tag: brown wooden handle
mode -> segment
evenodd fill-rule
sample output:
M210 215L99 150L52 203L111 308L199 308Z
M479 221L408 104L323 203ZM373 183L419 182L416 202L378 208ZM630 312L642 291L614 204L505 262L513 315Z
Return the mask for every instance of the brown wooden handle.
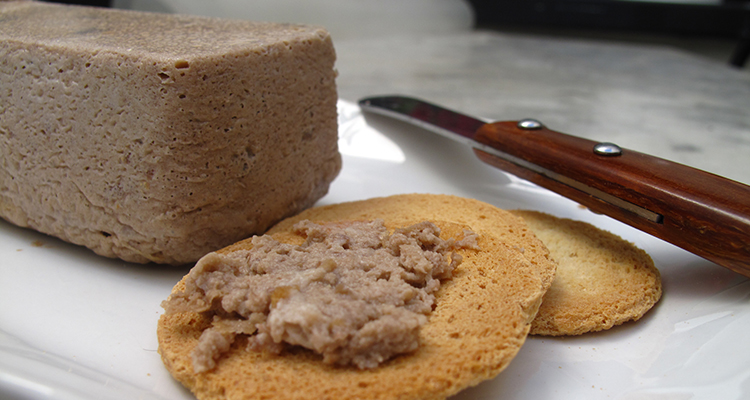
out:
M566 177L659 215L659 219L654 221L560 181L550 178L548 174L533 171L480 150L474 150L481 160L578 202L595 212L602 213L746 276L750 276L750 186L690 167L641 153L624 149L619 156L602 156L593 152L596 142L545 129L527 130L519 128L516 122L498 122L482 126L477 132L475 138L478 142L536 165L543 169Z

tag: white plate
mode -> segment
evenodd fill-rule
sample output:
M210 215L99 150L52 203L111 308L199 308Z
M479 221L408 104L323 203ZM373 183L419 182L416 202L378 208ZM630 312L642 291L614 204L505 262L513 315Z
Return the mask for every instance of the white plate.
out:
M640 322L626 324L606 332L569 338L530 337L508 368L500 376L461 393L455 399L696 399L741 399L750 397L750 280L603 216L594 215L574 203L483 164L467 148L440 137L379 116L363 117L354 103L340 101L340 144L345 166L321 204L412 192L453 194L482 200L504 208L527 208L587 221L632 241L652 255L663 276L664 297ZM168 375L157 354L156 323L162 311L159 303L166 298L174 284L188 271L184 268L135 265L96 256L88 250L0 221L0 384L0 399L193 399L192 395Z

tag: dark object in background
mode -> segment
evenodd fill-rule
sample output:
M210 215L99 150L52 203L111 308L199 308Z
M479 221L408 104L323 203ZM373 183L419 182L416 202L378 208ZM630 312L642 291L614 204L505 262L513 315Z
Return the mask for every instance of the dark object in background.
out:
M105 7L111 7L111 0L48 0L49 2L65 4L70 4L90 6Z
M744 65L750 54L750 0L724 0L716 4L707 4L641 1L603 0L468 0L474 9L477 27L498 28L506 26L545 27L608 30L729 38L738 40L738 44L730 60L730 64L740 67Z
M732 66L743 67L750 56L750 0L724 0L717 4L708 4L614 0L468 0L475 12L476 23L477 27L499 27L505 25L515 25L594 29L621 30L654 33L684 34L719 37L737 39L738 43L729 61ZM111 0L50 0L56 3L111 7Z

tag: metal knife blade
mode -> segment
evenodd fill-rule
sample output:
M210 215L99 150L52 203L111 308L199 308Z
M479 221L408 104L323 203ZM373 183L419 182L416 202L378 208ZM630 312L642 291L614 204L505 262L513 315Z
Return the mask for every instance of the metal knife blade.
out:
M536 120L508 121L490 123L419 99L403 96L379 96L362 99L359 103L363 110L402 120L471 146L481 160L578 202L595 212L602 213L746 276L750 276L750 187L697 169L619 147L610 143L600 143L549 130Z

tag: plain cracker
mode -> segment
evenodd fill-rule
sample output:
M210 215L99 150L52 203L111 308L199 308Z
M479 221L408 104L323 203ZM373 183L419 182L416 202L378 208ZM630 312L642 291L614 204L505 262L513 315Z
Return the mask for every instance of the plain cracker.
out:
M556 336L581 334L609 329L614 326L639 319L657 303L662 293L660 275L649 255L631 243L611 233L584 222L561 218L535 211L514 210L513 213L523 218L536 235L543 241L558 264L558 270L551 288L544 296L543 303L532 325L531 334Z

